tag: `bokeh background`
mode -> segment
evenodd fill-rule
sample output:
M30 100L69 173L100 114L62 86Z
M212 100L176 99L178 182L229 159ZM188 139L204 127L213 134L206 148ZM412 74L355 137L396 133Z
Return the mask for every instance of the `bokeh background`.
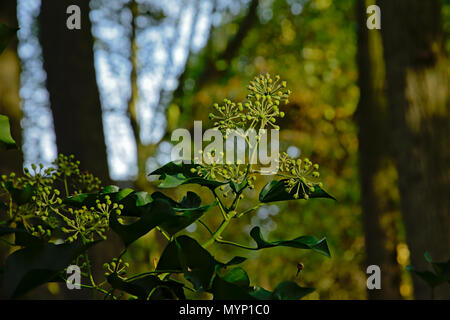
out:
M409 299L426 296L426 288L404 269L414 255L414 265L428 267L422 262L424 247L438 260L450 259L449 167L448 146L449 107L447 54L449 49L450 1L377 1L382 13L382 30L368 30L366 7L376 1L344 0L73 0L1 0L0 23L20 27L17 36L0 58L0 113L10 116L14 138L22 144L22 151L10 151L0 158L0 172L19 171L33 163L50 164L58 153L75 154L85 168L105 182L152 192L157 186L146 174L170 161L171 133L176 128L192 129L194 119L210 124L207 116L213 103L228 99L245 101L247 82L260 73L280 74L292 91L280 134L281 148L294 157L307 157L320 164L324 187L339 200L293 201L262 206L256 213L233 224L225 234L226 238L250 244L248 233L251 227L260 226L269 239L285 239L304 234L327 237L332 254L331 259L306 252L277 248L249 253L215 245L212 253L223 260L233 254L252 256L244 265L253 282L271 290L282 280L293 280L318 289L307 299L364 299L368 298ZM126 257L136 272L147 270L164 246L164 240L152 232L134 245ZM371 264L381 265L383 290L366 292L366 267ZM68 30L66 7L75 3L82 9L82 30ZM60 297L62 288L52 284L31 296ZM411 117L423 124L413 131L402 103L419 108ZM417 218L411 199L420 201L423 216L435 217L424 221ZM177 200L193 186L166 191ZM186 233L201 238L201 225L187 227ZM257 201L258 191L247 194L243 207ZM217 225L219 217L210 213L205 220ZM298 278L296 273L300 261L305 267ZM198 189L204 203L213 201ZM449 288L444 288L441 297L449 297ZM259 191L267 181L256 183ZM406 165L408 159L419 166Z

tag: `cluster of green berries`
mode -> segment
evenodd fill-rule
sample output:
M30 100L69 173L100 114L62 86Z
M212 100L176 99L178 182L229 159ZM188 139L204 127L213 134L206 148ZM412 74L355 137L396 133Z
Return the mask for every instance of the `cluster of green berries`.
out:
M117 274L120 278L125 279L126 279L127 270L129 267L129 263L125 262L121 259L114 258L113 257L112 262L103 264L103 268L105 269L105 277L107 277L112 274Z
M267 125L279 130L279 126L275 124L277 117L281 118L285 117L285 113L279 110L280 104L283 103L288 104L291 91L286 89L287 86L286 81L281 81L277 74L274 81L269 74L256 76L248 87L249 93L247 97L247 101L243 103L236 103L225 98L223 105L215 104L213 107L216 113L210 113L209 118L215 121L214 126L223 132L229 130L255 128L264 129Z
M319 164L313 164L308 158L302 159L294 159L285 152L281 154L279 161L279 169L284 173L280 174L287 179L286 186L286 191L290 193L295 191L294 198L298 199L302 195L304 199L309 199L308 193L311 193L315 191L316 186L322 187L322 183L318 181L320 175L318 171L319 167Z
M109 223L109 215L114 209L118 215L124 207L112 202L108 195L102 201L98 200L94 207L73 208L65 203L62 194L67 196L84 192L94 192L99 190L101 181L88 172L81 172L79 168L79 161L75 161L73 155L69 156L59 155L51 167L46 168L41 164L37 165L32 164L29 169L25 167L23 177L18 177L13 172L9 176L3 175L0 181L0 202L6 204L8 216L7 224L12 227L22 225L32 235L46 240L57 239L67 242L72 242L80 238L88 242L98 238L106 239L105 233Z

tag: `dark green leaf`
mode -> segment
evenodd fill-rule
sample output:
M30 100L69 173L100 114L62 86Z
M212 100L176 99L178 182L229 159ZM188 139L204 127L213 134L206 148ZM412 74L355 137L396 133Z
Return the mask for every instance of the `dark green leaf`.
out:
M16 141L12 138L10 130L10 125L8 117L4 116L5 115L0 115L0 151L2 150L17 149ZM0 53L1 51L1 38L0 40ZM0 23L0 29L2 25Z
M74 258L94 244L82 245L78 243L57 245L48 243L35 246L27 247L14 252L7 259L4 267L3 282L3 294L8 299L13 299L22 295L30 290L55 278L56 275L70 265Z
M239 194L243 191L242 190L246 188L248 184L248 180L246 179L244 179L241 183L237 183L233 181L230 181L230 186L233 191L238 194Z
M9 181L5 183L6 187L6 188L10 194L13 201L19 205L22 205L27 203L31 201L33 194L33 190L31 186L27 185L22 188L15 188L12 182L10 181Z
M259 197L260 202L266 203L271 202L289 200L296 200L293 195L297 192L295 187L290 193L286 191L286 179L283 180L274 180L267 184L261 191ZM314 191L310 191L308 187L304 186L304 191L305 189L309 198L328 198L336 200L333 196L330 195L320 187L316 185L314 188ZM304 196L303 188L300 186L299 199L302 199Z
M187 236L180 236L168 244L161 256L156 269L159 271L172 270L178 270L183 272L186 279L191 282L196 290L207 290L209 287L215 270L215 266L220 263L216 261L212 255L193 239Z
M232 269L222 278L226 281L233 284L246 289L250 286L250 280L245 270L240 267L237 267Z
M413 265L409 265L405 268L409 271L412 272L418 276L423 280L431 287L433 288L447 281L443 278L439 277L435 274L429 271L419 271L412 266Z
M249 291L245 289L236 284L227 281L223 279L218 276L217 275L214 279L211 291L213 294L215 300L255 300L255 297L254 297L247 292Z
M202 178L196 173L190 171L200 165L194 164L186 164L182 162L170 162L165 165L149 174L150 175L160 175L160 180L162 181L159 186L161 188L171 188L176 187L183 184L198 184L202 186L205 186L211 189L215 189L220 186L225 184L228 182L220 182L212 180Z
M108 276L107 279L112 287L126 292L139 298L139 299L146 300L151 292L150 300L173 299L177 298L180 299L185 299L183 288L183 284L172 280L162 280L153 275L149 275L132 280L123 280L115 273Z
M118 221L118 217L116 213L112 211L110 218L110 226L112 230L118 234L126 246L127 246L146 234L151 230L163 222L167 217L175 214L172 209L166 201L157 199L155 201L141 207L143 212L139 219L135 222L127 225L123 225Z
M289 281L285 281L278 284L274 291L272 292L271 299L276 300L298 300L311 293L315 291L315 288L301 287L294 282Z
M200 197L196 194L192 192L188 192L181 202L179 203L159 192L156 192L152 194L152 199L162 199L167 201L172 207L176 213L167 218L160 226L171 235L173 235L182 230L194 222L198 219L213 206L217 204L215 203L209 205L201 206L200 207L201 201Z
M255 227L251 230L250 234L256 243L258 249L280 246L290 247L302 249L310 249L317 252L329 257L331 256L327 245L326 238L319 240L312 236L303 236L296 238L292 240L283 240L271 242L266 241L263 237L261 231L259 227Z
M433 269L438 277L442 278L447 281L450 281L450 259L446 262L437 262L433 261L429 253L427 251L424 256L427 261L432 265Z
M10 41L15 35L18 29L19 28L12 28L0 23L0 54L5 50L8 45L8 44ZM1 141L1 137L0 139Z

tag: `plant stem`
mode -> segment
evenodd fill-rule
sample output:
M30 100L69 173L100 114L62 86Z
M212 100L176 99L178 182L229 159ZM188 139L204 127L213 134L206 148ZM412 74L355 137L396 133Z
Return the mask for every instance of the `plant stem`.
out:
M204 248L205 248L212 244L222 233L228 225L231 220L229 219L224 219L219 227L213 234L210 239L205 242L202 246Z
M218 239L215 239L216 242L223 244L230 245L245 249L250 250L258 250L258 248L248 246L240 244L230 241Z
M208 227L208 225L200 219L197 221L204 226L208 231L211 235L213 235L213 231Z
M171 236L169 235L162 229L158 226L156 226L156 229L169 241L171 241Z
M64 179L64 183L66 195L66 197L69 197L69 194L67 181L67 177L65 175Z

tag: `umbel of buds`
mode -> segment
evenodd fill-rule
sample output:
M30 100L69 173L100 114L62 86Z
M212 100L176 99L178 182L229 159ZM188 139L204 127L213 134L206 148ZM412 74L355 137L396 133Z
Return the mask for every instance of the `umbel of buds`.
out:
M318 171L319 167L319 164L313 164L308 158L302 159L294 159L284 152L280 157L280 168L284 173L280 174L284 177L287 178L286 191L290 193L294 191L294 198L298 199L302 193L304 199L309 199L308 192L315 192L315 186L322 187L322 183L318 181L320 175Z

